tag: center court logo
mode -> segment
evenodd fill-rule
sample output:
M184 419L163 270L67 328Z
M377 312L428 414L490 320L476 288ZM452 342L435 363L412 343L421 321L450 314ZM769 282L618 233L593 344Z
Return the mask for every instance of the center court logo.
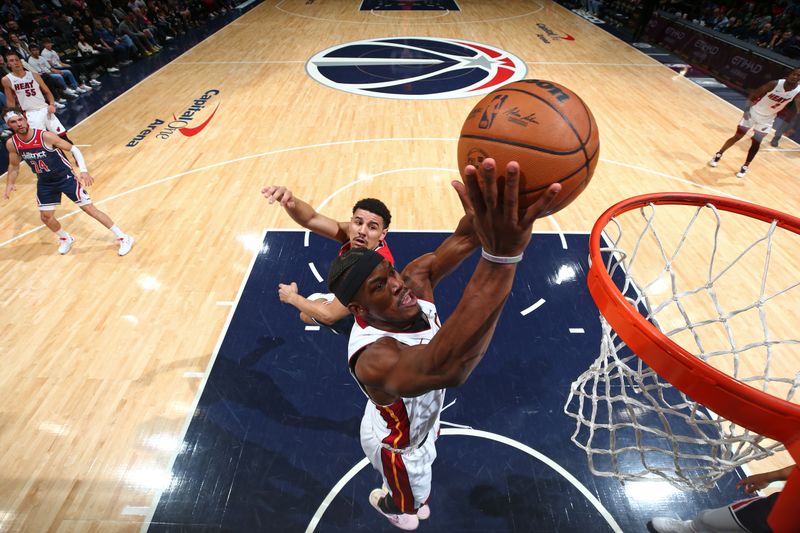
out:
M131 147L135 147L141 142L150 134L157 131L155 137L162 140L166 140L176 132L184 136L189 137L196 135L206 127L214 116L220 104L216 105L210 115L197 125L194 125L195 114L199 113L205 109L208 103L214 96L219 95L220 91L216 89L208 90L193 101L191 105L184 110L179 116L172 115L173 120L168 123L159 118L154 119L146 128L142 130L125 145Z
M525 63L513 54L492 46L459 39L416 37L398 37L362 40L335 46L315 54L305 65L308 75L325 86L350 93L381 98L424 100L457 98L483 95L502 85L523 79L528 71Z

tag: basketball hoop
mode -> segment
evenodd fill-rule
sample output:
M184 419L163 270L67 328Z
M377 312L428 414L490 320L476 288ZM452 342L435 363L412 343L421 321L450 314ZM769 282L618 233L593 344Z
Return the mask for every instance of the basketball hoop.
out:
M800 464L800 404L800 371L796 362L800 357L800 283L796 275L800 252L800 218L752 204L726 198L686 193L659 193L630 198L609 208L598 220L591 233L588 286L600 312L602 334L601 355L573 384L564 411L578 422L572 441L586 451L592 473L624 480L663 479L684 490L708 489L729 470L786 448ZM775 532L796 531L800 494L800 469L795 468L768 518Z

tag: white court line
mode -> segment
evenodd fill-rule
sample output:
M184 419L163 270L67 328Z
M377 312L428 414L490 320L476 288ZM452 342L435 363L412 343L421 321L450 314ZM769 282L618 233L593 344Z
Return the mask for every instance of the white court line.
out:
M233 306L229 312L226 320L202 378L202 382L198 386L192 406L188 411L184 422L179 441L183 442L198 405L219 352L235 312L236 307L240 300L247 281L250 277L253 268L260 251L254 252L249 265L244 275ZM153 518L158 503L165 489L170 487L163 487L156 490L146 517L142 524L140 532L146 533ZM174 464L181 449L179 445L172 456L166 469L171 480ZM266 238L267 230L262 234L261 243Z
M623 533L622 529L610 513L602 504L585 486L563 467L542 453L522 443L501 435L481 430L454 428L445 428L441 430L441 435L448 436L462 436L483 438L507 445L523 452L537 459L558 473L580 491L605 520L615 533ZM370 463L365 457L347 472L334 486L324 499L314 514L304 533L312 533L319 523L324 513L341 490L359 471Z
M205 372L188 371L183 373L183 377L186 378L204 378L206 374Z
M321 329L320 326L306 325L305 327L305 331L318 331Z
M541 306L545 303L546 303L546 299L540 298L539 300L527 308L526 308L519 313L523 316L527 316L527 315Z
M352 144L357 144L377 142L406 142L410 141L425 142L452 142L458 140L453 138L375 138L338 141L286 148L244 156L192 169L147 183L94 202L94 205L101 205L136 192L163 184L181 177L239 162L267 156L310 149ZM601 157L600 161L642 171L701 188L722 196L726 196L737 199L742 199L726 192L715 189L711 187L647 168L606 159ZM47 227L41 224L0 243L0 248L35 232ZM362 181L397 171L393 170L379 173L367 178L360 178L336 190L325 202L329 201L338 193ZM56 218L62 220L80 213L80 208ZM436 169L457 172L453 169L441 169L437 167L421 167L412 170ZM549 216L551 223L558 228L558 224L554 216ZM562 246L566 249L566 244L562 237Z
M362 20L345 20L334 18L328 18L311 16L285 10L280 6L288 0L282 0L275 5L275 9L292 16L328 22L360 24L397 25L399 21L395 19L390 22L366 22ZM441 22L437 22L433 25L471 25L510 20L527 17L536 13L544 9L544 5L540 3L538 8L518 15L488 19L476 19L465 21ZM408 20L402 20L403 26L422 25L432 25L430 22L422 21L416 22Z
M206 64L217 64L221 65L228 64L305 64L306 61L289 60L285 61L264 61L250 60L234 61L223 60L219 61L188 61L172 62L175 64L187 65Z
M311 270L317 281L321 283L323 280L322 276L319 273L316 267L313 262L309 262L308 265Z
M126 516L146 516L149 512L150 508L143 506L133 506L127 505L122 508L121 515Z
M585 332L584 328L569 328L569 333L574 334L581 334L585 333Z
M587 62L547 61L526 61L527 64L540 65L572 65L589 66L612 67L634 67L651 68L661 66L661 64L647 64L625 63L609 63Z

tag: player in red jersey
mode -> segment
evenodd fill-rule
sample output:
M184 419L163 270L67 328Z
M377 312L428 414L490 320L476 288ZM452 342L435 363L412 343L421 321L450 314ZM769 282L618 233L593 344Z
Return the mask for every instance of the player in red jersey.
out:
M394 260L385 239L391 220L390 211L382 201L372 198L361 199L353 206L351 219L344 221L337 221L318 212L306 202L295 197L291 190L283 186L269 186L262 189L262 193L271 205L277 201L284 208L291 218L301 226L317 234L341 243L339 256L352 248L366 248L376 251L393 264ZM352 325L352 317L346 308L331 294L316 293L307 298L299 294L297 284L293 282L286 284L279 284L278 290L281 301L297 308L300 312L300 319L309 324L328 325L334 332L348 334Z

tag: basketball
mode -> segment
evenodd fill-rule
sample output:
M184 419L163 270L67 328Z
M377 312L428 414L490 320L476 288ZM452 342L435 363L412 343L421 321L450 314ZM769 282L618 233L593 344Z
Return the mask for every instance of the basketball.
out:
M465 165L477 166L486 158L495 158L498 176L502 175L508 162L517 161L520 166L520 207L532 205L551 184L558 181L563 188L543 217L557 212L571 203L588 186L599 157L599 133L594 117L586 105L574 92L559 84L550 81L530 79L508 84L486 95L470 112L463 125L458 144L458 165L462 175ZM498 186L501 192L503 180L501 176Z

